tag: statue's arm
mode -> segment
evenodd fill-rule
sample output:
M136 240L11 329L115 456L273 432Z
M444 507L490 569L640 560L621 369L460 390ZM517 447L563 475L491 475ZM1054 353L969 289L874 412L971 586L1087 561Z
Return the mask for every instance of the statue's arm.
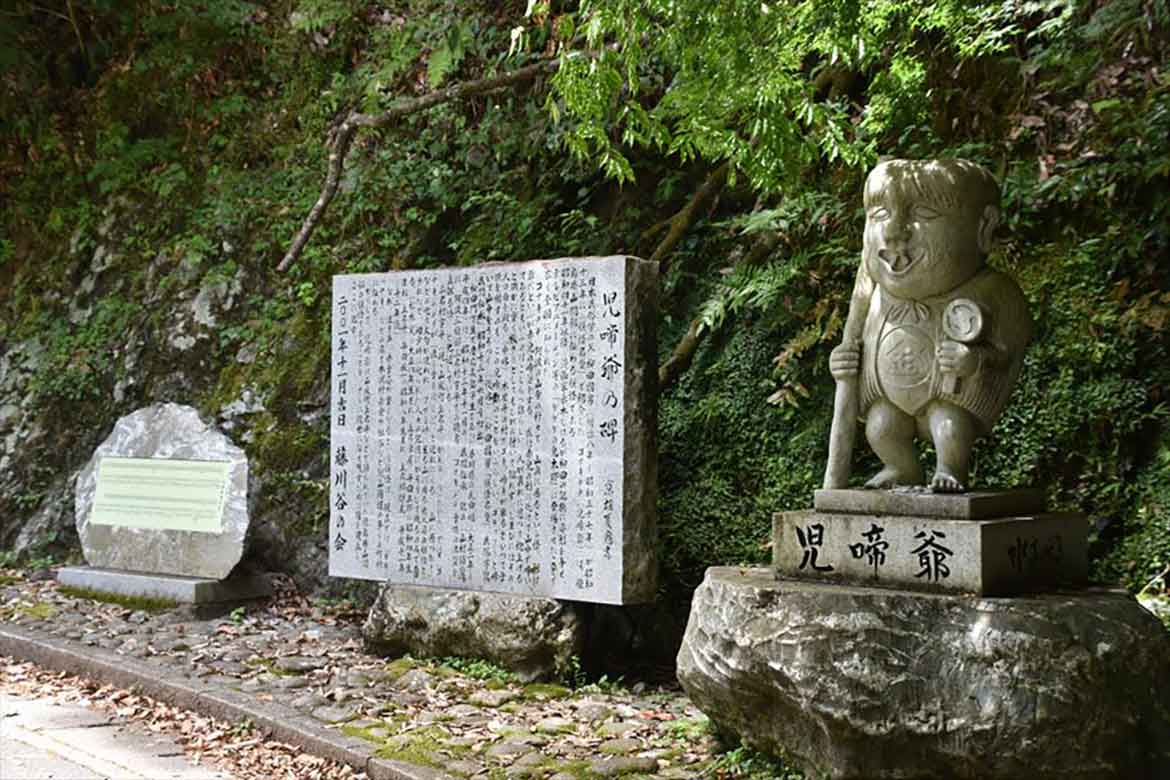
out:
M866 270L864 260L859 265L843 332L842 343L852 342L861 343L863 330L875 284L872 278Z
M859 372L863 331L875 285L872 278L865 269L864 260L859 265L840 344L830 355L830 369L834 377L839 379L855 376Z

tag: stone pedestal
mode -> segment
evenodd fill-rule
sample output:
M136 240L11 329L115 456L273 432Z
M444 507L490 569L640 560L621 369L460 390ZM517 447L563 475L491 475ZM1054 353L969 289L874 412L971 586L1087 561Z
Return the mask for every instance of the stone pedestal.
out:
M1036 489L989 490L950 494L934 493L926 488L909 487L883 490L855 489L819 489L814 492L814 510L830 513L917 516L962 520L975 520L1037 514L1045 511L1045 499L1043 491Z
M526 681L552 678L569 667L572 657L581 655L585 639L585 627L575 608L570 604L549 598L521 596L419 586L384 585L363 626L364 640L371 650L393 656L409 653L421 656L460 656L486 659L512 671Z
M153 574L82 566L61 568L57 574L57 581L62 585L115 595L166 600L184 604L198 605L241 602L271 596L270 585L265 577L236 575L223 580L175 575Z
M917 491L817 490L814 511L777 513L773 523L773 561L779 576L794 578L939 592L1003 595L1080 585L1087 576L1087 520L1076 513L1045 513L1043 493L1029 490L943 495Z
M771 569L715 567L696 592L678 664L678 678L692 699L722 729L765 751L786 754L812 775L841 779L922 778L1151 780L1170 776L1170 633L1129 595L1118 590L1088 589L1008 599L947 595L777 580Z

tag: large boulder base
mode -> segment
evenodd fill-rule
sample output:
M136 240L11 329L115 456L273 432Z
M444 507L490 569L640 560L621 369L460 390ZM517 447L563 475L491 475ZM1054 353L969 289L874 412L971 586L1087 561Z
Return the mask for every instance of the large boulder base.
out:
M808 772L840 780L892 778L1150 779L1170 776L1170 633L1126 592L1100 588L1007 599L928 594L776 580L771 569L714 567L695 593L686 634L678 658L678 678L689 695L719 728L766 752L785 756Z
M486 659L514 672L526 682L553 677L559 672L569 669L573 656L580 655L584 644L584 625L572 605L554 599L414 586L387 585L382 588L362 628L367 648L387 655L460 656Z

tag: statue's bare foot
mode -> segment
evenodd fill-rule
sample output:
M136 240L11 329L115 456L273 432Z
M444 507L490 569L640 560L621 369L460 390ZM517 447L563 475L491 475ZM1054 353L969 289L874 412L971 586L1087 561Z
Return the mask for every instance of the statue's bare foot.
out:
M920 484L922 480L922 474L907 473L894 467L887 466L865 483L864 488L869 489L890 489L898 486Z
M932 478L930 487L933 492L938 493L961 493L966 492L966 486L945 468L939 467Z

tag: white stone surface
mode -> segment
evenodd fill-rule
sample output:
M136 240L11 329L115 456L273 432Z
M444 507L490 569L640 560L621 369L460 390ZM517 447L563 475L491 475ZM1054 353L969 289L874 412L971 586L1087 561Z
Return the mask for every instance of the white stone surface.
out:
M230 461L206 461L118 457L106 455L99 461L95 492L89 518L90 524L218 533L222 530L223 514L230 485L231 465Z
M1067 585L1083 583L1087 573L1087 522L1083 515L1054 513L980 520L959 520L944 518L803 511L778 513L773 520L773 561L779 575L786 577L931 591L1000 595L1032 591L1055 585Z
M654 434L656 265L628 256L514 263L443 270L338 276L334 278L331 474L330 574L338 576L609 603L649 600L654 594L653 533L656 484Z
M205 423L192 407L169 403L146 407L119 419L110 435L98 448L78 477L75 490L76 523L86 560L91 566L129 571L224 579L241 559L248 525L247 496L248 463L245 453L223 434ZM224 501L221 528L214 532L173 529L133 527L136 519L128 515L125 526L91 523L99 463L105 457L138 458L197 461L225 461L230 463L228 487Z

